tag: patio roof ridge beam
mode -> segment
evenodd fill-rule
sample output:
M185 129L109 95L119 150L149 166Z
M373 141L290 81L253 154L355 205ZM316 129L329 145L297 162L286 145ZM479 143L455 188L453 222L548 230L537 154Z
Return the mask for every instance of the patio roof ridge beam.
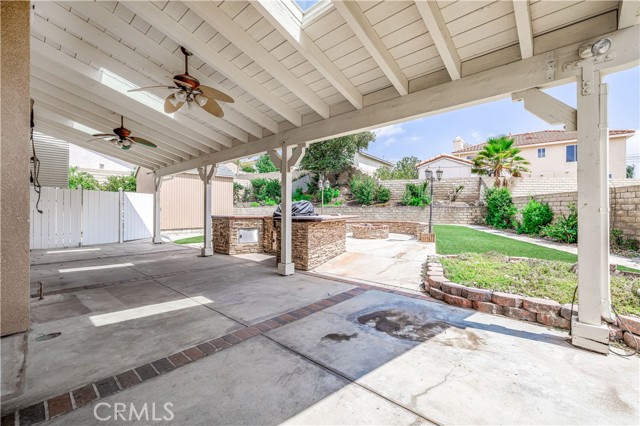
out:
M520 50L522 59L525 59L533 56L533 38L530 5L528 0L513 0L513 4Z
M326 79L357 109L363 108L363 97L360 92L342 72L337 67L305 32L295 20L286 7L281 2L270 0L258 0L250 3L291 45L311 63L322 76Z
M101 98L100 103L113 102L111 109L120 109L130 115L135 114L138 118L133 119L140 121L152 121L169 129L179 139L203 152L221 149L221 144L187 128L177 120L118 91L102 83L102 72L98 71L60 51L40 41L31 41L32 63L67 82L76 85L80 80L84 89ZM189 138L184 138L185 134Z
M343 1L333 0L333 5L354 32L359 40L393 85L401 96L409 94L409 85L406 77L378 34L372 26L362 11L357 1Z
M109 29L130 43L134 43L136 47L135 51L139 53L140 50L165 66L182 72L184 64L179 58L144 34L114 15L103 7L97 7L93 4L88 2L73 2L72 7L93 21L102 25L108 23ZM234 103L225 110L225 119L238 127L259 138L263 137L262 131L263 127L274 133L278 132L278 123L266 115L244 101L236 98ZM189 72L203 84L211 86L217 86L208 75L193 67ZM166 77L163 73L162 77Z
M32 64L32 72L31 85L41 90L45 90L50 93L53 97L59 97L73 102L76 107L84 112L80 115L86 116L89 113L101 116L108 116L115 113L119 115L124 115L128 123L136 123L134 129L138 129L152 140L167 140L167 145L166 150L174 152L185 159L189 159L200 154L199 150L180 141L173 139L170 132L168 133L151 128L135 120L133 115L127 113L127 110L115 104L104 102L100 105L94 102L96 98L81 91L79 87L70 84L54 76L47 75L47 73L36 66ZM107 105L118 109L114 110L104 106ZM47 78L46 82L43 78Z
M142 69L148 69L159 68L158 73L166 74L165 70L152 63L144 64L144 58L130 49L120 50L113 54L126 61L134 60L129 66L115 59L102 51L97 49L39 16L35 15L33 19L33 25L42 35L55 41L70 50L90 58L95 63L140 86L153 85L158 85L158 82L134 70L130 65L138 66ZM112 49L120 49L120 43L100 31L96 28L67 11L66 15L73 17L74 29L90 42L101 46L101 49L106 49L105 42ZM181 113L174 113L175 120L184 124L189 129L215 141L220 144L228 147L232 145L232 138L206 126ZM222 131L245 142L249 141L247 133L225 121L197 108L190 112L202 120L210 122ZM44 9L45 13L50 13L61 21L66 10L52 3L51 6ZM42 13L42 7L37 8Z
M437 50L452 80L456 80L461 78L461 61L458 53L438 5L436 1L419 0L415 0L416 6L433 40Z
M230 18L212 2L194 1L186 1L185 4L199 15L206 22L237 47L246 55L260 66L274 78L322 117L327 119L330 115L330 109L328 104L297 77L267 50L244 31L242 27Z
M179 44L187 48L201 59L218 70L229 79L296 126L302 126L302 115L296 111L279 98L274 95L226 59L225 57L180 25L150 2L129 2L125 6Z
M295 145L303 142L311 143L352 133L384 126L497 99L508 97L513 93L533 87L545 87L574 81L580 71L571 65L579 61L577 50L585 42L580 42L481 72L414 92L406 96L393 98L353 111L345 113L266 137L248 144L231 148L159 170L160 175L171 174L208 164L227 161L257 154L281 147L284 139L286 145ZM596 70L605 72L629 68L640 63L640 25L586 40L594 41L606 36L612 40L615 54L595 65ZM550 75L549 68L550 60L555 65Z

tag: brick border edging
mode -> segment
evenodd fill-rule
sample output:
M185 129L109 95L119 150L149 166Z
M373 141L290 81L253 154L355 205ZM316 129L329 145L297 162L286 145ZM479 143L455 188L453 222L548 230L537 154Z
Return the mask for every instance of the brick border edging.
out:
M220 337L215 338L159 359L97 381L77 387L69 391L23 408L17 408L7 413L2 413L1 426L25 426L37 424L63 415L101 399L107 397L196 361L200 359L277 328L298 320L372 290L376 290L422 300L434 300L431 297L372 285L348 282L356 287L349 290L257 323L249 325Z
M555 300L523 296L477 288L469 287L449 281L444 274L444 270L440 262L429 262L425 264L426 272L423 281L423 291L436 299L455 306L471 309L486 313L505 316L514 319L539 323L543 325L566 329L570 329L571 314L577 314L577 304L571 311L571 304L562 305ZM636 342L640 342L640 319L628 316L619 316L617 324L608 324L610 341L620 342L624 341L631 349L636 349ZM510 257L508 261L518 261L527 259L518 257ZM631 332L623 331L623 326L622 319ZM458 257L454 255L445 257Z

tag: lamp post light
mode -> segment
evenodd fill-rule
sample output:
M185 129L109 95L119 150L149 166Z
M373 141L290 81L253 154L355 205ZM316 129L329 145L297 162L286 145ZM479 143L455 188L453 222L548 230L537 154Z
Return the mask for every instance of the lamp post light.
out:
M321 214L324 215L324 190L330 188L330 183L327 178L325 180L324 175L320 175L319 181L318 183L318 187L321 193Z
M432 218L433 196L433 192L434 174L432 170L428 169L426 171L426 178L429 182L430 190L429 225L429 234L432 234ZM439 167L438 170L435 172L436 178L438 181L442 180L443 172Z

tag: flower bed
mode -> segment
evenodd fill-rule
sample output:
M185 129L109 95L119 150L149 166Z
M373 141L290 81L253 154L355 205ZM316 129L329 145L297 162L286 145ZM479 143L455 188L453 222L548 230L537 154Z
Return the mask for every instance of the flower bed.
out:
M434 298L449 304L465 308L473 309L486 313L502 315L510 318L538 323L548 326L569 329L572 314L577 315L578 305L574 305L572 312L571 303L562 304L555 300L535 297L528 297L515 294L467 286L450 281L446 276L442 264L437 261L430 261L425 264L424 285L424 291ZM631 347L635 348L636 341L640 342L640 319L632 316L621 315L618 320L618 324L609 324L610 334L610 341L623 341ZM521 258L508 258L508 262L519 262L529 260ZM624 326L620 320L624 321Z

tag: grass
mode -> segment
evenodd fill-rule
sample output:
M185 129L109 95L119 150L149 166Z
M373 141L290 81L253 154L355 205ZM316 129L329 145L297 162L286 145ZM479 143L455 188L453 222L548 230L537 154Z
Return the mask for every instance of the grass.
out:
M434 230L437 236L436 243L436 250L438 254L483 253L494 251L508 256L521 257L577 263L577 255L524 242L484 232L461 226L449 225L434 225Z
M481 254L477 253L462 253L456 258L440 258L446 274L451 281L468 286L535 297L549 298L564 304L571 302L574 290L577 285L577 274L571 272L570 265L562 261L536 260L508 262L505 255L495 252ZM620 313L630 314L640 316L640 277L613 275L611 279L611 289L612 303Z
M174 243L179 244L190 244L203 243L204 241L204 235L199 235L201 236L197 236L185 238L173 241Z
M617 270L627 272L631 272L640 273L640 270L623 266L621 265L617 265Z

